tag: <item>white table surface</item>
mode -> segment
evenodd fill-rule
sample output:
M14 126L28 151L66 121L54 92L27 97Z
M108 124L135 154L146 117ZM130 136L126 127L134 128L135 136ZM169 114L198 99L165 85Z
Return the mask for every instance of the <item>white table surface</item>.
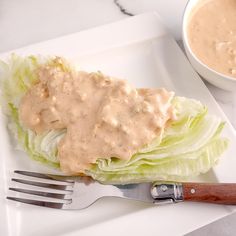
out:
M76 32L93 27L116 21L130 16L149 11L156 11L162 18L165 24L167 25L177 41L181 44L181 24L182 16L187 0L96 0L8 0L0 0L0 53L41 41ZM234 223L236 219L236 213L189 234L191 236L204 235L227 235L231 236L236 234L236 226ZM235 120L236 111L235 107L236 101L236 93L224 91L211 85L206 84L232 123L236 128L236 118Z

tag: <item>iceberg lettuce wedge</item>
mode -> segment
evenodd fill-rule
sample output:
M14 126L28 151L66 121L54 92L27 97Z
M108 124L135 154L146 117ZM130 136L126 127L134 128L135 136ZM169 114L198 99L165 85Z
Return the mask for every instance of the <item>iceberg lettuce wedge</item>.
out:
M103 183L116 183L120 184L159 180L181 180L191 176L195 176L206 172L218 162L220 155L224 152L228 145L228 140L221 137L221 131L223 130L224 124L219 118L208 114L207 108L198 101L181 97L176 97L171 101L176 110L176 120L168 125L168 127L155 139L132 156L130 160L126 161L113 157L106 159L100 158L87 170L86 174ZM20 148L24 149L28 153L30 157L45 164L60 168L57 145L66 133L66 129L54 130L38 135L23 126L19 118L18 112L20 101L29 88L38 81L37 70L41 65L48 65L56 67L63 71L74 70L71 66L64 61L58 64L53 58L45 58L36 56L22 57L12 55L8 62L0 62L1 88L1 102L3 110L9 117L9 127L18 142Z

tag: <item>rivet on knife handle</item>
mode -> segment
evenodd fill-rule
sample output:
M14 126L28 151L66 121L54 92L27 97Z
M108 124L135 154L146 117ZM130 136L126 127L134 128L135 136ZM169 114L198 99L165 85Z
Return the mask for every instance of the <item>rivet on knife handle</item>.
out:
M153 197L155 205L156 204L173 203L183 201L183 191L182 184L180 183L161 183L157 182L153 184L151 190L151 196Z

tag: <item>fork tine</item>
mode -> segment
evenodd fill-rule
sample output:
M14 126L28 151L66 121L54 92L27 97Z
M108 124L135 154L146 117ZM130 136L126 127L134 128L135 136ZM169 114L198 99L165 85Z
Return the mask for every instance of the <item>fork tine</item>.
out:
M46 188L56 189L58 190L72 190L72 187L72 185L62 185L54 184L39 182L27 180L12 178L12 181L24 184L36 186ZM70 189L67 188L70 187L71 187Z
M21 175L29 176L33 177L46 179L58 181L72 183L74 183L74 180L66 179L64 178L68 178L68 176L54 175L48 174L44 174L35 172L25 171L16 170L13 172Z
M23 203L34 205L46 207L60 209L62 209L65 204L65 203L49 202L45 201L33 200L23 198L11 197L7 197L7 199Z
M63 199L67 200L67 198L64 198L68 195L67 194L55 193L44 192L32 190L18 188L14 188L10 187L9 190L27 194L40 196L54 198L59 199ZM72 191L67 191L68 193L72 193Z

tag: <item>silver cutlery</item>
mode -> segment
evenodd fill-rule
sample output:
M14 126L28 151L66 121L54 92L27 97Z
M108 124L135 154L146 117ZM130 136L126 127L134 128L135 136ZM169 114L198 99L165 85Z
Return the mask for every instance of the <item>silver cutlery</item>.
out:
M105 197L118 197L156 204L173 203L184 201L192 201L236 205L236 184L232 183L183 183L165 182L143 183L120 185L106 185L98 182L89 177L73 177L47 174L25 171L16 170L15 172L19 177L10 179L17 186L13 187L9 187L9 195L7 199L23 203L40 206L61 209L82 209L89 206L99 199ZM14 196L10 196L14 192Z

